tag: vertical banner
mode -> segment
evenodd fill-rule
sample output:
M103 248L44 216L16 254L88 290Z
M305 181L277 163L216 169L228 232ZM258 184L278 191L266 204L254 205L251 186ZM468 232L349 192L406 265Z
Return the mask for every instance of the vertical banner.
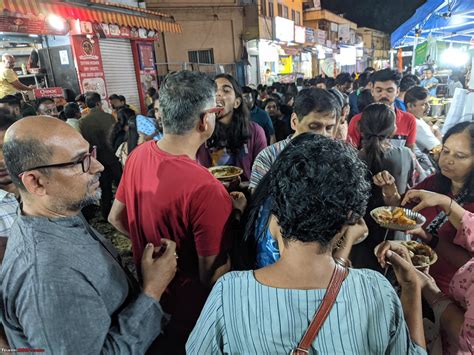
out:
M145 115L147 112L147 106L152 102L145 102L147 90L151 87L158 89L157 82L157 74L155 64L154 44L151 42L134 41L132 47L134 55L136 74L138 80L141 109Z
M90 39L82 35L70 35L73 53L80 86L82 93L89 92L96 92L100 94L104 108L108 108L107 93L101 55L98 40L97 38Z

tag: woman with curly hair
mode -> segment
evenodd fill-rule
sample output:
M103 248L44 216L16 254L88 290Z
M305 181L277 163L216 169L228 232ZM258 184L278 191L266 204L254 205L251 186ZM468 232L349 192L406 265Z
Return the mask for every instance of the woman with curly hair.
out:
M276 263L255 271L230 272L222 277L215 285L196 325L188 340L186 348L188 354L233 354L237 353L268 354L288 354L297 347L324 297L328 286L348 260L333 257L333 250L340 245L346 254L350 246L367 229L361 220L365 212L371 184L364 177L367 172L364 164L358 159L356 151L343 142L309 133L296 136L281 153L268 173L271 177L268 193L272 201L270 223L270 229L280 248L281 257ZM425 354L422 328L420 291L412 292L410 281L402 282L402 305L393 289L383 276L371 270L343 269L346 275L335 301L315 340L311 341L310 352L321 354ZM396 267L399 263L399 257L389 259Z
M248 108L243 102L242 89L233 77L228 74L220 74L215 77L215 81L217 86L216 103L218 107L223 109L222 113L217 117L215 129L213 134L209 140L200 148L197 154L197 159L200 164L206 167L225 165L237 166L243 169L243 174L241 177L243 181L248 181L250 177L253 163L259 152L267 146L267 142L264 130L257 124L250 121L250 114Z

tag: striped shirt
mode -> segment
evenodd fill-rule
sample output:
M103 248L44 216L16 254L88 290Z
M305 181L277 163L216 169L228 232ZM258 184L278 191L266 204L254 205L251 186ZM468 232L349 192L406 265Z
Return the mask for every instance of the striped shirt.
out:
M227 273L215 284L197 323L186 344L187 354L287 354L298 345L325 293L326 289L300 290L273 288L259 283L254 277L253 270ZM310 354L375 354L426 354L425 350L411 341L404 318L401 303L389 282L379 273L365 269L351 269L347 278L343 284L335 304L310 350Z
M0 237L8 237L10 232L11 227L17 216L17 211L19 204L14 194L1 189L0 190Z
M283 149L287 146L290 141L292 137L289 137L286 139L271 145L262 150L257 156L252 167L249 188L256 188L262 179L270 169L273 164Z

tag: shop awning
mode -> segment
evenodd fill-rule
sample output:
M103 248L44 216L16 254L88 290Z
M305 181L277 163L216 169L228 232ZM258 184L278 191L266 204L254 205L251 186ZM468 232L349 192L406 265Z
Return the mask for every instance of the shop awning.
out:
M436 39L469 43L474 36L474 2L466 0L427 0L424 4L417 9L414 15L393 32L391 36L391 43L394 48L411 45L413 45L415 35L425 39L430 34Z
M56 1L52 0L48 1L38 0L0 0L0 7L10 12L36 16L46 16L52 13L67 19L76 19L99 23L115 24L120 26L141 27L151 30L166 32L182 33L181 27L171 16L152 11L119 4L111 4L101 0L92 0L86 3L79 3Z

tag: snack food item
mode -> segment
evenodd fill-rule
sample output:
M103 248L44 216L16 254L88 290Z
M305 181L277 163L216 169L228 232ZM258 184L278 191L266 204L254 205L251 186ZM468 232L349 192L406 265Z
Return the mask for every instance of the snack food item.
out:
M402 208L397 207L393 211L388 208L384 208L380 209L376 215L376 218L378 222L383 224L387 224L392 223L390 224L407 225L416 225L416 221L408 217L407 216Z
M236 167L232 166L217 166L219 167L215 167L209 168L209 170L217 180L224 180L231 179L238 176L243 172L241 168Z
M403 245L407 248L410 253L410 255L412 262L415 267L423 267L428 266L432 264L436 261L436 253L427 245L414 241L401 242L402 246Z

